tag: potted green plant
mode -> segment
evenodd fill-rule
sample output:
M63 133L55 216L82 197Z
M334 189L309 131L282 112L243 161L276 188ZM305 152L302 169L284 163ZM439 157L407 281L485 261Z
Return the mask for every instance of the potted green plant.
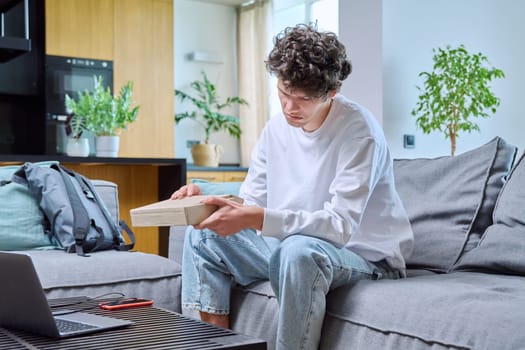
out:
M78 114L73 113L71 109L74 101L66 95L65 106L66 104L67 117L65 124L65 130L67 137L65 148L66 154L69 156L73 156L88 157L90 149L89 144L89 140L85 136L86 127L84 113L86 106L84 105L78 105L76 109Z
M489 117L488 109L494 114L501 101L491 90L489 83L496 78L504 78L503 70L488 66L488 58L481 53L470 54L463 45L455 48L448 46L444 49L440 48L433 50L434 54L433 58L434 64L432 72L422 72L418 75L424 78L423 88L417 87L420 92L416 106L411 113L416 118L416 124L423 132L427 134L433 131L439 131L444 133L446 138L450 138L451 153L452 157L456 150L456 140L460 132L470 132L474 130L480 130L478 125L472 121L470 117Z
M223 110L236 104L241 105L248 105L247 101L237 96L229 97L223 102L221 102L217 92L216 86L209 80L204 70L202 73L202 80L196 80L190 83L190 86L194 92L195 96L189 94L175 88L175 95L182 101L190 101L197 110L183 112L175 114L174 119L177 124L184 119L190 119L194 121L203 128L205 137L202 143L192 145L191 152L194 164L201 166L218 166L222 150L222 146L209 143L211 134L220 131L225 131L234 138L239 139L241 134L240 121L238 117L223 113Z
M66 108L76 116L73 120L78 116L81 116L85 130L92 131L95 137L96 156L116 157L118 153L119 135L120 131L127 129L128 125L136 120L139 110L139 106L132 107L132 99L133 83L130 81L123 85L118 95L112 95L109 87L104 87L102 77L94 76L94 87L92 91L85 90L84 92L80 92L76 100L66 95Z
M65 128L67 139L65 147L66 154L70 156L88 157L90 151L89 142L88 138L84 137L85 125L85 119L81 115L69 114L66 119Z

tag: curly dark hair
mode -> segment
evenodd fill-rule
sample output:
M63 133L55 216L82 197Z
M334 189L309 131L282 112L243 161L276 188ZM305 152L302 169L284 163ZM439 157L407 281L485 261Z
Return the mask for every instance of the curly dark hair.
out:
M274 46L265 62L267 71L283 80L291 90L300 89L315 97L322 97L332 90L339 91L343 80L349 76L352 69L351 62L347 57L344 45L338 40L336 34L329 32L320 32L314 25L300 24L294 27L289 27L285 29L274 38Z

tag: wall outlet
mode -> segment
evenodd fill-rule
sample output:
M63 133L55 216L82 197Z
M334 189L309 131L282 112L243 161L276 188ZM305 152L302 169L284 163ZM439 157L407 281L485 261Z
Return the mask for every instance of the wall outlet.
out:
M404 134L403 137L403 142L404 148L415 148L415 135L408 134Z
M197 140L187 140L186 143L186 147L188 148L192 148L193 145L198 144L201 142Z

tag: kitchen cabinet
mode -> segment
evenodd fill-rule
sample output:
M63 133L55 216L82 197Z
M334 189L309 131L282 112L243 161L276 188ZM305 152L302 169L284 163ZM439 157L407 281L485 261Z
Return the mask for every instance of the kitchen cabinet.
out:
M128 81L133 81L133 100L140 108L137 120L121 133L119 157L174 158L174 78L173 55L173 0L46 0L46 54L53 55L112 60L114 69L113 78L114 94Z
M187 183L194 179L199 179L208 181L213 182L241 182L245 180L247 170L243 168L232 170L235 167L227 167L230 169L222 170L220 166L219 168L212 169L214 168L206 168L206 170L198 170L192 169L187 171ZM197 166L192 168L198 168Z
M223 181L226 182L243 182L246 176L246 171L226 171L224 172L223 173Z
M116 86L121 86L130 79L134 84L134 93L133 97L140 106L138 119L121 135L119 156L142 157L174 157L174 69L173 46L173 4L171 0L115 0L114 82Z
M46 0L46 54L52 55L77 57L107 60L113 60L114 32L114 0Z
M206 171L188 171L187 174L187 182L189 183L191 180L198 179L204 180L212 182L222 182L223 174L222 172L214 171L216 172Z

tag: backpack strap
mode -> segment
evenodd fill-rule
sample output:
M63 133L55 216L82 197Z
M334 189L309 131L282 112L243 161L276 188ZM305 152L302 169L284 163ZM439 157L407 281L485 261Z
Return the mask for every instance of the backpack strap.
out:
M111 224L111 231L116 249L122 251L127 251L133 249L136 240L133 232L126 223L122 220L117 224L101 198L91 182L82 175L69 169L74 177L76 178L85 194L90 198L92 198L98 205L107 221ZM122 241L120 232L124 230L129 237L130 243L126 244Z
M61 175L65 185L71 205L73 216L73 234L75 241L75 251L77 255L87 257L83 250L83 243L89 231L90 223L89 215L83 205L79 196L75 189L67 170L60 165L52 165L52 167L58 171Z
M135 242L135 236L133 232L124 220L120 220L119 223L120 228L124 230L128 236L129 238L131 243L127 244L122 244L117 247L117 249L121 251L125 251L133 249Z
M132 230L127 225L124 220L120 220L117 225L106 206L100 197L98 193L94 187L92 182L88 181L86 178L79 174L76 175L82 178L84 184L86 184L90 191L101 208L106 220L112 224L112 232L115 242L115 249L122 251L128 251L134 248L136 240L135 236ZM130 243L126 245L121 239L121 233L123 229L129 237Z

